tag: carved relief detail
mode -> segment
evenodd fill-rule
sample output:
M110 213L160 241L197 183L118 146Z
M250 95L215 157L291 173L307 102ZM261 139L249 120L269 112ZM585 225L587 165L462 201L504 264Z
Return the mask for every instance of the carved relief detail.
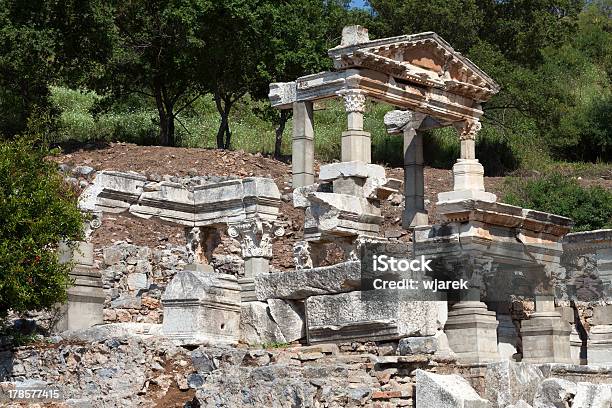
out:
M361 91L357 90L346 90L339 93L344 99L345 107L346 112L357 112L361 113L365 112L365 107L366 97Z
M284 228L273 222L257 220L251 220L243 222L228 224L228 232L229 236L237 240L241 246L243 258L261 257L270 259L272 256L272 242L274 238L284 235Z

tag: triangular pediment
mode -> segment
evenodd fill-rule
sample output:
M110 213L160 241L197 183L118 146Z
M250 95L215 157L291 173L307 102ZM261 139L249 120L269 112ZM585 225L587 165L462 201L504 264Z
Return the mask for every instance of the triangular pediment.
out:
M334 59L334 66L336 70L344 70L354 68L365 68L386 73L401 81L406 81L420 85L434 87L482 101L488 100L491 96L499 91L499 85L465 56L453 49L448 43L435 33L431 32L421 33L361 42L348 45L342 45L329 50L329 55Z

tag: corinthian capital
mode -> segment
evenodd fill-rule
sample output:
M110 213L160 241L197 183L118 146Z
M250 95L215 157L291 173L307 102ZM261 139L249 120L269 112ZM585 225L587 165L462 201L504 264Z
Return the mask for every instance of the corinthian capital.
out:
M365 110L365 106L366 98L362 91L355 89L351 89L338 92L339 95L343 97L345 104L345 110L350 113L351 112L356 112L363 113Z
M458 131L460 136L460 140L475 140L477 134L480 130L482 126L478 120L468 120L455 125L455 126Z
M249 220L244 222L228 224L228 232L229 236L237 240L240 244L243 258L261 257L270 259L272 256L272 242L274 238L284 235L284 228L273 222L258 220Z

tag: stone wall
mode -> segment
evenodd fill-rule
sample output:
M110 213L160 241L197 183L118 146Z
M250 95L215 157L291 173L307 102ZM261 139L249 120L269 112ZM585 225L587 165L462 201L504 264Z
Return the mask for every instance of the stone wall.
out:
M117 242L115 244L95 251L97 255L97 266L101 272L104 290L107 295L104 305L104 322L120 322L161 323L163 315L161 298L167 285L177 272L183 269L187 262L187 252L185 247L168 244L152 248L130 244L125 242ZM217 272L237 275L244 274L244 263L238 255L231 255L232 251L239 254L240 248L226 239L222 253L213 255L212 263Z

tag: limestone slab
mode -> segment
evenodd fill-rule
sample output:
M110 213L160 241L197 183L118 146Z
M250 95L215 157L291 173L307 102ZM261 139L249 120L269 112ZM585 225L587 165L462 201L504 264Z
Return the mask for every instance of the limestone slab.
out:
M488 401L480 397L476 392L464 378L456 374L450 375L442 375L428 372L421 370L416 370L416 408L488 408Z
M258 300L276 299L303 299L314 295L331 294L351 291L360 288L361 269L359 261L350 261L329 266L261 275L255 276L255 289Z

